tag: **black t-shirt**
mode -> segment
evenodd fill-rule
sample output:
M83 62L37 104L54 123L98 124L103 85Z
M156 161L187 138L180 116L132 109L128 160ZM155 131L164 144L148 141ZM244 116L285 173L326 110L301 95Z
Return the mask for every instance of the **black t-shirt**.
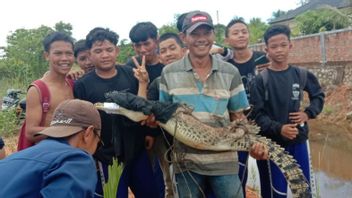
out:
M161 78L159 77L155 79L155 80L150 83L148 90L147 98L150 100L153 100L157 101L159 100L159 96L160 80Z
M140 131L140 125L131 121L124 117L119 115L113 115L100 111L99 112L101 116L102 124L101 136L104 143L104 147L98 150L95 155L98 159L106 163L111 163L112 156L118 156L120 160L126 161L131 159L144 148L144 133ZM132 67L118 65L116 67L117 71L117 75L109 79L104 79L100 77L94 72L90 72L76 82L74 88L74 94L75 98L86 100L94 103L107 101L105 94L114 91L126 91L134 94L138 94L138 80L133 75Z
M265 87L262 76L258 75L251 85L251 102L254 106L253 113L256 122L261 128L260 134L270 138L274 140L281 145L286 145L298 142L304 142L308 137L308 128L307 123L302 127L298 125L299 135L293 140L289 140L281 136L280 132L283 124L291 123L289 117L289 113L294 112L298 112L300 108L300 88L301 90L299 68L290 66L288 69L281 71L276 71L268 69L268 80ZM310 103L308 107L305 108L305 112L309 115L310 118L314 117L320 113L323 107L324 101L324 94L318 81L314 74L308 71L307 74L307 81L303 88L308 94L310 99ZM267 88L268 99L265 99L265 91Z
M266 54L263 52L257 51L253 51L252 57L246 62L244 63L237 63L233 58L227 61L235 66L236 66L239 71L241 75L242 81L245 88L248 99L250 96L250 92L249 90L250 86L249 86L251 81L255 78L256 72L255 74L256 66L255 60L259 57Z
M150 81L151 82L155 81L153 80L155 79L161 75L162 70L164 66L164 64L163 64L159 62L159 63L152 65L148 64L146 65L146 69L148 73ZM136 67L134 63L131 59L129 59L126 64L130 66L135 68ZM141 62L140 57L137 57L137 61L140 62Z

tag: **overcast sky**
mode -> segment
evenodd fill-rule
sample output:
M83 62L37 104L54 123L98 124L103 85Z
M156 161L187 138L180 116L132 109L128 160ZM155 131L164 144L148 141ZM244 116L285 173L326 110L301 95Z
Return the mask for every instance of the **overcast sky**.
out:
M193 10L200 10L208 12L212 16L214 23L218 22L225 25L235 16L241 16L248 22L250 18L258 17L265 21L271 17L273 11L282 10L287 11L295 8L299 6L299 0L197 0L100 0L1 0L0 9L0 46L6 45L6 37L17 29L22 28L37 28L41 25L52 27L59 21L70 23L73 27L73 37L76 39L82 39L93 28L98 26L110 28L120 35L120 40L124 38L129 39L128 35L130 28L138 22L149 21L153 22L158 27L173 22L175 14L178 14Z

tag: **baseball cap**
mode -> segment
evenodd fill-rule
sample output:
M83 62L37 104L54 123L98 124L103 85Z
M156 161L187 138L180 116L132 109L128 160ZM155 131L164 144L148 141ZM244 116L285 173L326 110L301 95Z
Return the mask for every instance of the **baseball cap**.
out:
M202 11L191 11L193 12L189 12L184 19L183 25L182 28L182 32L186 32L188 34L195 30L195 29L201 25L206 25L212 28L214 28L211 16L207 13Z
M69 100L66 100L59 104L55 111L54 110L53 118L51 122L49 127L35 134L37 135L44 135L57 138L66 137L70 136L81 131L85 128L93 125L96 130L101 130L101 121L99 113L95 106L90 102L77 99L73 99Z

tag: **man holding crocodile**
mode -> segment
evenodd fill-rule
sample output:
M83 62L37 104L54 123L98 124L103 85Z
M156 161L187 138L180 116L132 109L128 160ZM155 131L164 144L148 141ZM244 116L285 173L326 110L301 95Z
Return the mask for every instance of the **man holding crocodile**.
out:
M209 55L209 52L214 41L214 29L211 17L207 13L198 11L188 13L184 20L181 37L188 47L189 53L182 59L171 64L164 68L161 76L160 91L160 101L168 101L176 103L185 103L190 106L194 107L193 115L205 123L213 126L220 127L224 125L215 121L214 116L220 117L224 120L230 121L245 119L242 110L249 108L245 91L238 70L231 65ZM226 151L222 152L205 150L198 150L176 141L173 159L178 192L180 197L203 197L205 183L207 182L214 192L217 197L243 197L240 181L238 175L238 164L237 153L233 151ZM251 151L253 156L258 159L266 159L268 154L267 149L261 144L254 144Z

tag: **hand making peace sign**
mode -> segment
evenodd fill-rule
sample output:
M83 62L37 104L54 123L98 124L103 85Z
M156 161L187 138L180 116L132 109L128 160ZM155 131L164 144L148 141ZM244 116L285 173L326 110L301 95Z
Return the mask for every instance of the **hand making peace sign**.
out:
M146 72L145 60L145 56L142 56L142 62L143 63L139 64L135 56L133 56L132 59L136 67L137 68L133 68L134 74L134 76L138 79L139 83L149 83L149 76L147 70Z

